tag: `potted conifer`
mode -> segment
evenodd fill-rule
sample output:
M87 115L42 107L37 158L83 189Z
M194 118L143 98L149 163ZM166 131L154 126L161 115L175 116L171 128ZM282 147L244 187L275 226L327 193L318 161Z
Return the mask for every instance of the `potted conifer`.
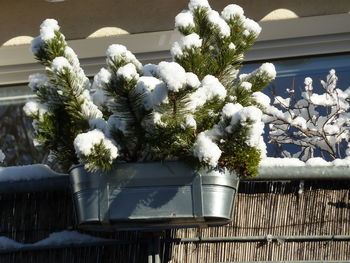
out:
M244 53L253 45L261 30L257 23L244 16L243 9L236 5L228 5L220 14L210 8L207 0L190 0L189 8L176 16L175 27L184 36L172 45L171 52L174 61L142 65L126 47L116 44L110 46L107 51L107 64L94 78L92 86L80 66L76 55L66 42L55 19L47 19L41 24L40 35L32 41L32 50L38 61L46 67L46 74L31 74L29 85L37 96L37 100L26 103L24 110L33 120L38 145L50 150L50 157L64 170L70 171L74 199L80 225L90 226L96 222L104 229L125 228L205 226L225 223L231 220L234 196L237 189L239 176L256 176L261 155L265 154L265 145L261 136L263 129L262 114L252 94L263 89L276 75L273 65L267 62L251 73L239 75Z

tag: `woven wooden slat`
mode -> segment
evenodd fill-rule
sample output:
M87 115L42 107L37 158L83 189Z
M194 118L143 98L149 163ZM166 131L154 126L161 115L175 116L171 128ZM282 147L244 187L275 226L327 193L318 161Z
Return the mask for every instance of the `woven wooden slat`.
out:
M182 229L166 231L166 238L182 238L244 236L265 236L269 235L278 236L331 235L350 235L350 206L349 197L350 181L305 182L304 189L299 190L299 182L276 183L272 182L263 183L251 182L241 183L234 209L234 219L229 225L204 229ZM350 242L342 241L328 241L280 242L223 242L207 243L203 242L185 243L166 242L161 245L163 262L180 263L204 262L288 260L350 260ZM75 231L74 213L69 190L65 191L14 194L0 194L0 236L5 236L23 243L32 243L45 238L51 233L69 229ZM125 232L105 233L83 232L97 236L129 241L131 244L119 245L111 245L99 247L58 249L0 254L0 262L135 262L145 262L147 245L144 241L144 234L137 232Z

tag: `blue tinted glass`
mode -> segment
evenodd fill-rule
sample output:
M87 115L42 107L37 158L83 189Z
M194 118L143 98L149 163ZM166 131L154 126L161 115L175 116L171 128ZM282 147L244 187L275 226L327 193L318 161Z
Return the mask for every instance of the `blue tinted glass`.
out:
M304 91L304 81L305 77L311 77L313 81L314 92L319 94L323 93L322 87L319 80L325 80L330 70L334 68L338 77L337 88L344 90L350 86L350 54L345 55L341 55L320 57L313 57L271 61L275 65L277 73L276 80L267 87L263 92L267 95L271 97L273 102L273 95L278 95L284 98L288 98L289 94L286 92L286 88L295 90L295 96L297 100L300 99L301 92ZM275 145L267 143L268 149L268 156L280 157L281 150L285 149L294 154L299 148L291 146L283 146L284 148L280 148ZM262 63L247 63L240 72L243 73L248 73L259 67ZM265 142L268 142L268 129L266 126L265 133ZM320 156L319 153L315 153L315 157Z

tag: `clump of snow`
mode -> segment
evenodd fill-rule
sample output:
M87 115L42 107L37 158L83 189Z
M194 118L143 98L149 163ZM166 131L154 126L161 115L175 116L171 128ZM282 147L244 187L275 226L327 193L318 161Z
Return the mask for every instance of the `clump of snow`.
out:
M183 128L189 128L195 130L196 130L197 126L197 124L195 120L193 115L191 114L187 114L186 113L185 118L183 126L182 124Z
M144 65L142 68L143 77L144 76L151 76L155 77L157 73L158 69L158 65L152 64L151 63Z
M63 245L84 244L90 242L103 241L107 239L91 236L86 234L82 234L78 232L74 231L69 231L65 230L65 231L51 233L48 238L39 241L31 245L40 246L54 246Z
M107 124L106 120L105 120L102 118L94 118L96 119L89 120L89 125L91 129L98 129L102 131L103 132L105 132L107 128Z
M95 104L99 107L100 107L107 104L107 103L109 99L105 94L103 90L99 89L96 89L94 93L92 95L92 99Z
M333 160L332 164L335 166L339 166L350 167L350 157L347 157L343 159L337 159Z
M238 112L243 109L243 106L241 104L237 103L236 104L230 103L226 103L222 110L221 117L222 120L229 119L231 119L231 124L235 125L239 120L239 117Z
M153 112L152 116L152 120L154 124L161 127L165 127L166 126L166 122L165 124L161 119L162 119L162 114L158 112Z
M261 92L254 92L252 95L252 96L255 101L263 106L269 106L271 102L270 98L265 94Z
M211 100L215 98L222 100L226 98L227 92L226 88L223 86L217 78L211 75L206 75L203 79L200 87L194 92L190 95L188 104L187 105L187 109L191 111L193 111L199 107L203 106L206 102Z
M0 163L2 163L6 157L6 156L0 148Z
M188 5L188 6L191 11L193 11L198 8L203 8L210 9L210 6L207 0L190 0L189 4Z
M178 14L175 18L175 28L182 28L195 27L194 19L192 13L188 10L183 10L182 12Z
M55 36L55 31L58 31L60 28L57 21L54 19L47 19L43 21L43 22L40 26L40 36L43 41L47 41L53 39Z
M198 78L194 73L190 72L186 72L186 84L190 87L194 89L197 89L201 84L201 83Z
M81 105L81 112L85 119L90 120L97 118L101 118L103 117L103 113L98 109L98 106L93 103L91 99L89 91L85 89L80 95L79 97L83 102Z
M229 45L229 49L234 50L236 49L236 45L235 44L231 42Z
M44 105L35 101L31 100L26 103L23 108L24 111L27 116L33 116L38 115L40 120L41 119L43 118L43 117L48 111L47 107Z
M243 23L243 27L250 33L248 34L255 34L253 35L258 36L262 30L259 24L253 20L248 18L246 18Z
M139 77L139 73L138 75L137 70L134 64L130 63L129 63L124 66L120 67L117 71L117 77L121 77L122 78L128 82L132 80L137 80Z
M147 111L148 110L155 108L154 107L166 102L168 97L167 90L166 86L164 82L154 77L144 76L140 77L135 88L137 93L142 94L144 94L143 99L143 105Z
M313 81L310 77L306 77L304 81L305 86L305 90L311 92L313 89L312 85Z
M221 16L227 21L231 20L229 19L233 19L236 17L240 18L241 19L245 19L244 12L243 8L235 4L230 4L225 7L221 13Z
M0 182L10 182L21 181L36 180L46 178L61 176L61 175L52 171L48 166L40 164L39 164L34 165L17 166L9 167L5 167L7 168L0 167Z
M315 158L311 158L307 160L305 164L307 165L305 166L331 166L332 164L331 162L327 162L327 161L320 157L313 157Z
M266 157L261 160L259 166L262 167L278 167L295 166L299 167L301 166L305 166L305 163L299 159L297 158L276 158Z
M183 56L183 52L186 50L189 50L193 48L200 48L202 45L202 40L196 33L192 33L192 34L185 36L180 39L180 41L174 42L174 43L170 51L173 57L178 57Z
M177 92L186 86L186 80L187 82L186 73L182 66L175 62L166 62L164 61L159 63L158 68L158 72L157 72L160 78L166 83L168 90L173 92Z
M250 82L244 81L239 85L242 87L242 88L248 91L251 91L252 85Z
M262 135L264 127L264 123L261 121L262 117L262 113L261 110L254 106L247 106L249 107L245 107L238 112L241 125L249 127L247 142L248 145L254 147L258 146L260 142L260 136Z
M67 46L65 49L64 54L67 59L74 68L79 69L82 71L80 67L80 63L78 58L76 54L73 49Z
M266 74L269 78L274 79L275 79L276 75L276 71L274 65L271 63L267 63L269 62L262 64L258 70L258 72L262 74Z
M222 153L220 149L206 134L202 132L197 136L195 144L194 143L193 153L201 162L205 162L208 165L212 167L216 167L218 163L218 161Z
M136 58L125 46L117 44L113 44L108 47L108 48L106 52L107 58L107 64L112 65L114 60L117 64L124 62L124 64L131 63L135 65L137 69L137 70L141 70L142 66L142 65Z
M30 74L28 79L29 83L28 85L34 92L38 87L47 86L48 86L50 81L48 77L44 74L38 73L34 74Z
M39 35L38 37L34 38L31 42L31 49L30 47L31 52L35 55L39 53L40 50L43 46L43 41Z
M51 66L51 69L56 73L60 72L65 68L71 69L72 67L68 60L64 57L55 57L57 58L53 59Z
M111 141L105 137L104 133L98 129L94 129L96 130L88 131L89 132L79 134L74 140L74 147L77 154L79 158L93 154L93 150L95 146L100 144L101 143L102 143L104 147L110 151L110 160L109 158L110 164L118 155L118 150L116 146Z
M3 236L0 237L0 249L5 250L9 250L13 249L15 250L23 248L37 248L53 247L57 246L61 247L62 245L68 247L74 245L86 244L98 242L102 241L106 241L107 239L92 236L74 231L69 231L65 230L60 232L51 233L48 238L46 238L35 243L30 244L26 243L27 244L17 242L13 240Z
M280 96L276 96L274 100L274 104L277 104L283 106L284 108L288 108L290 106L291 98L287 98L285 99Z
M210 10L208 13L208 21L216 27L219 31L220 37L224 38L230 36L230 31L231 31L229 26L224 19L220 16L218 12L214 10Z
M107 83L109 83L111 79L111 74L107 69L103 68L101 68L101 70L94 76L94 80L92 85L92 89L96 91L92 95L93 102L98 106L100 106L105 105L108 100L108 98L105 94L103 90Z
M1 250L5 250L18 249L26 245L24 244L22 244L15 241L7 237L1 236L0 239L0 248Z

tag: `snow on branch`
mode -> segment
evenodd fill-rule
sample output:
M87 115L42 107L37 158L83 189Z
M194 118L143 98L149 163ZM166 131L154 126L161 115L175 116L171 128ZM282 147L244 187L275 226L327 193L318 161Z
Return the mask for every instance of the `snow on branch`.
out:
M269 137L271 142L280 146L289 144L297 146L299 148L298 152L293 154L286 150L282 152L285 157L290 157L299 158L304 161L314 157L317 151L325 159L334 159L343 158L350 155L349 142L350 137L349 128L350 121L349 104L350 88L344 91L336 87L338 78L335 73L335 70L331 70L328 75L326 81L321 81L323 93L320 94L314 93L312 78L307 77L304 82L305 86L305 91L301 93L301 98L296 101L294 90L286 90L290 93L290 98L283 98L279 96L275 96L273 105L269 105L262 95L257 96L264 109L264 120L270 127Z

